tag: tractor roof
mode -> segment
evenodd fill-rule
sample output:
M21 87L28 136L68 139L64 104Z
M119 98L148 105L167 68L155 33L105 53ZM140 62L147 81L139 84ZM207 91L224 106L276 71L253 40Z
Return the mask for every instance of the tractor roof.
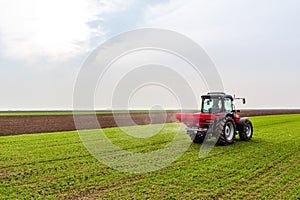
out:
M219 97L224 98L231 98L229 99L233 100L233 97L230 95L228 95L223 92L210 92L206 95L203 95L200 97L205 98L215 98Z

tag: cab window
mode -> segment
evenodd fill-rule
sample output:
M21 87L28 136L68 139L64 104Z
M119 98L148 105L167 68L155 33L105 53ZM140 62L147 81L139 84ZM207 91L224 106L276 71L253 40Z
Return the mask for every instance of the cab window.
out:
M208 99L203 99L202 109L201 112L206 113L214 114L219 113L222 111L222 100L219 98L206 98Z
M232 100L229 98L225 98L224 105L226 113L227 112L232 112L233 108L232 107Z

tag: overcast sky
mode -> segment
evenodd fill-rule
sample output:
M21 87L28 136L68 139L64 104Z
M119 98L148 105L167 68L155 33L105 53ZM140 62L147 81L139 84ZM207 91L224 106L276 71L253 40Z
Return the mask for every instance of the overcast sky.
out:
M0 3L0 89L1 93L0 104L0 110L23 109L72 109L72 103L74 84L81 66L89 54L104 41L120 33L134 29L148 27L168 29L185 35L199 44L214 62L221 76L226 92L247 98L247 105L241 108L300 108L300 95L298 87L300 86L300 1L296 0L191 0L187 1L179 0L159 1L119 0L3 0ZM137 107L143 107L142 98L137 96L136 103ZM98 108L105 108L110 106L104 103ZM167 97L163 103L168 107ZM152 102L144 102L146 107ZM170 107L174 106L170 98ZM135 103L131 102L133 108Z

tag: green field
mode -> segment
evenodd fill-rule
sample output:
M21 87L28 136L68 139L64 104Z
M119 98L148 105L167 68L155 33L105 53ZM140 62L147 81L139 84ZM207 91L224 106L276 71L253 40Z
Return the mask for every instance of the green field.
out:
M254 127L253 139L248 142L237 141L231 146L216 146L206 158L199 159L200 144L192 144L185 154L169 166L160 170L138 174L122 172L109 168L90 155L81 142L76 131L55 133L12 136L0 136L0 199L57 198L78 199L114 199L118 198L125 199L240 199L300 199L300 115L279 115L277 116L251 117ZM147 152L163 147L174 137L177 124L167 124L160 133L148 139L137 139L121 133L118 128L105 129L105 133L116 145L134 152ZM145 126L131 128L142 132Z

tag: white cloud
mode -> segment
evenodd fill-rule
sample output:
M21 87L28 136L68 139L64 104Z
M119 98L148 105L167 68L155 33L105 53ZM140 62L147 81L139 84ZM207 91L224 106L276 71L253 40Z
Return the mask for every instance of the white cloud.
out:
M111 13L124 9L126 5L124 1L116 0L114 1L108 0L42 0L44 1L37 0L8 0L0 2L0 33L1 55L13 59L19 59L31 62L34 62L40 59L46 59L52 61L63 61L80 55L88 51L92 48L91 39L96 37L100 37L104 35L103 29L99 25L102 14Z
M299 67L300 57L297 55L300 50L300 42L299 38L300 30L299 26L300 20L300 2L293 0L280 1L274 0L247 0L243 1L231 0L192 0L188 1L176 0L170 0L169 4L162 4L149 7L145 23L149 27L154 27L174 30L187 36L194 40L203 47L215 63L222 77L226 90L233 93L237 93L250 97L248 106L253 107L280 107L286 99L286 93L299 84L299 80L294 76L300 72ZM283 105L289 107L299 107L299 94L293 93L292 95L288 95L291 100L288 105ZM265 99L272 99L272 102L261 102L261 98L257 98L257 93Z
M279 1L275 0L246 0L242 1L234 0L171 0L167 1L159 0L145 1L133 0L8 0L0 0L0 75L2 82L0 90L4 91L3 98L0 103L2 108L15 107L33 107L37 106L50 107L58 95L63 98L56 105L71 105L69 94L76 76L76 69L67 67L81 64L84 57L96 46L98 42L124 31L138 27L155 27L174 30L186 35L200 44L205 49L216 64L223 78L227 91L249 97L249 105L253 107L261 107L261 97L265 99L276 99L271 102L265 102L264 107L280 107L284 101L289 103L288 107L299 107L300 97L299 93L291 95L289 91L297 91L300 57L299 58L300 44L299 36L300 32L300 1L294 0ZM45 71L44 66L50 66L50 70ZM51 68L58 65L61 69ZM291 101L285 100L288 95ZM35 69L29 68L23 66L30 66ZM25 91L31 94L26 96Z
M235 41L235 44L231 43L231 45L238 45L244 42L255 42L259 43L264 42L268 43L277 42L271 39L281 39L280 42L289 42L293 39L298 38L300 30L297 25L300 21L299 15L300 7L300 2L295 0L277 1L263 0L259 1L247 0L243 1L229 0L225 1L221 0L205 1L207 0L192 0L188 1L176 0L170 0L169 4L160 4L149 7L145 23L148 26L166 28L174 30L186 34L199 42L203 42L211 44L213 43L218 45L230 42ZM252 41L244 41L248 39L252 39Z

